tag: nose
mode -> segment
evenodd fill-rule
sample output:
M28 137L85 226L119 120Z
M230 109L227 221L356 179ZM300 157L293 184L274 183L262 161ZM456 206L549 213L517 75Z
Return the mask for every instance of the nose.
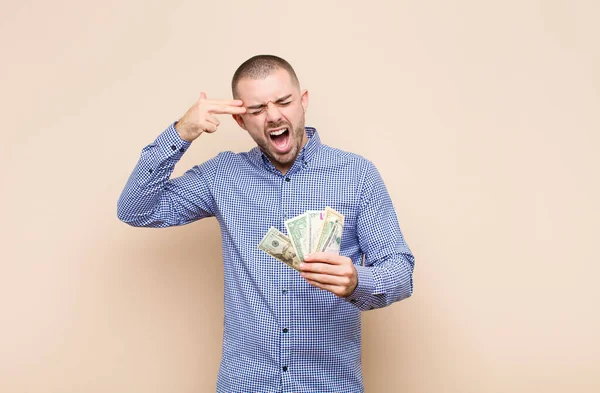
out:
M274 123L276 124L281 120L282 116L281 112L279 110L276 105L271 102L270 101L267 105L266 110L266 119L268 123Z

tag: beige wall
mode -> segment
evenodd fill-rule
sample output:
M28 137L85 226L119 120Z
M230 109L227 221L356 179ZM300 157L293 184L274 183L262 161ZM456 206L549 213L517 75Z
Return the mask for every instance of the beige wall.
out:
M318 127L325 143L362 154L377 164L393 197L407 242L416 256L415 296L388 308L364 314L364 375L368 392L600 392L599 234L600 105L600 4L595 1L294 1L217 1L211 2L113 1L2 2L0 41L3 54L0 68L2 197L2 257L0 275L0 393L214 392L222 332L222 274L219 233L214 219L165 230L133 229L116 220L116 200L143 147L190 106L204 89L213 98L229 98L229 77L242 61L257 53L275 53L291 61L312 98L306 123ZM243 151L252 147L252 140L225 117L220 131L195 143L176 169L176 175L224 150Z

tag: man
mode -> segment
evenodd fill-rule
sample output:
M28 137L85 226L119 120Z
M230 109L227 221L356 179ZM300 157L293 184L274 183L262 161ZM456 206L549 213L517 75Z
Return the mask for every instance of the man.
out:
M145 148L119 199L118 217L132 226L161 227L186 224L205 217L216 216L221 228L224 268L224 331L222 357L217 384L217 392L362 392L360 312L385 306L411 296L414 259L402 236L391 200L382 179L373 164L362 157L321 144L317 131L304 125L309 99L308 90L301 90L295 71L284 59L262 54L247 60L235 72L232 82L233 100L209 100L204 93L180 120L171 125ZM284 221L310 210L323 210L327 205L345 215L340 254L314 253L306 257L299 273L258 249L257 244L272 225L285 234ZM216 114L229 114L256 141L257 147L245 153L224 152L189 170L179 178L169 179L175 165L193 141L203 134L215 133L220 123Z

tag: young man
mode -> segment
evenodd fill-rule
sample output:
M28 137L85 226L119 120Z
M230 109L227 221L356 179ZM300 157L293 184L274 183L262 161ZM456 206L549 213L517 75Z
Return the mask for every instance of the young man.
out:
M321 144L317 131L304 125L309 99L308 90L301 90L295 71L285 60L268 54L250 58L237 69L232 81L233 100L209 100L204 93L180 120L171 125L145 148L119 199L118 217L132 226L161 227L186 224L205 217L216 217L221 227L224 268L224 330L222 358L217 384L217 392L362 392L360 312L389 305L412 295L414 259L403 238L389 194L375 166L362 157ZM345 216L340 253L314 253L305 257L299 272L261 251L257 246L271 226L286 233L284 221L310 210L323 210L328 205ZM245 153L224 152L189 170L182 177L170 179L174 166L194 140L202 134L215 132L220 124L216 114L229 114L256 141L257 147Z

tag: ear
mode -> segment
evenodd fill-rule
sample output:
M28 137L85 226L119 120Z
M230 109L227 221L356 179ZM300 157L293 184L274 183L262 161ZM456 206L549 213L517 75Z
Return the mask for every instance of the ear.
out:
M301 103L305 113L307 110L307 109L309 102L309 96L308 89L307 91L306 89L301 92Z
M241 115L237 114L233 114L232 116L233 118L239 126L243 129L247 131L247 129L245 125L245 123Z

